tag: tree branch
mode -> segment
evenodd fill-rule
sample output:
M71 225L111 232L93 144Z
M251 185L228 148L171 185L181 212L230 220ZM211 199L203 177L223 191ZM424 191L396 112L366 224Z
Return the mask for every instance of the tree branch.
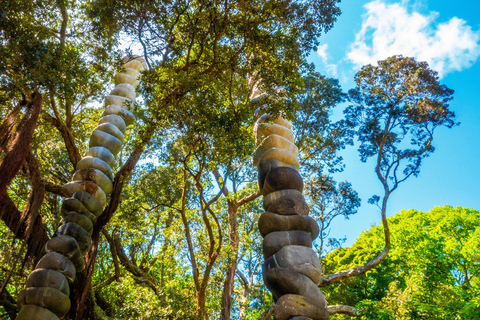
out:
M387 204L390 194L386 189L383 199L381 214L382 223L384 230L385 246L382 252L373 259L363 266L358 266L347 270L343 270L327 276L322 279L318 287L324 287L329 285L334 282L336 282L363 274L377 266L380 263L386 258L391 246L390 239L390 233L386 216L386 212Z
M50 122L60 133L64 141L70 160L74 167L76 167L76 164L81 160L81 156L75 143L75 141L71 131L61 119L55 100L55 97L53 93L50 93L50 103L55 115L55 118L49 115L45 115L44 119Z
M113 236L113 242L115 246L119 259L122 264L129 273L131 273L134 279L137 283L146 285L154 291L154 293L158 295L158 291L156 283L154 279L147 273L142 270L135 264L130 261L126 255L121 244L120 238L117 236Z
M184 168L183 186L182 191L182 196L181 201L182 209L180 213L183 225L184 225L185 233L190 260L192 268L193 277L194 279L195 289L197 292L200 288L199 275L198 267L197 267L195 255L191 237L189 224L186 215L186 203L187 187L188 189L187 182L187 172ZM183 164L186 166L186 163Z
M41 182L44 184L45 188L46 191L50 192L62 197L66 197L67 196L63 193L62 186L60 185L58 185L46 180L43 178L41 178Z
M22 119L17 128L17 132L11 146L0 164L0 199L4 196L9 185L18 172L21 166L27 157L30 150L30 146L42 104L42 95L36 91L30 95L30 101L23 100L19 103L23 106L26 106L27 110L26 114Z
M111 251L115 274L114 278L118 283L120 280L120 269L118 261L118 257L116 247L113 239L108 232L104 229L102 229L102 233L106 239L109 244L110 251Z
M100 238L100 233L102 229L110 220L118 207L124 184L129 181L131 174L145 147L151 139L155 131L153 123L148 123L144 131L140 131L138 135L139 142L135 147L125 163L115 176L113 189L109 203L97 220L94 226L92 237L92 246L87 255L85 267L85 271L79 275L79 278L71 296L71 301L75 303L71 309L70 315L72 319L79 320L85 318L84 315L87 310L86 299L87 301L88 291L91 285L91 280L93 275L95 262L98 251L98 245Z
M237 207L240 207L245 204L256 199L257 198L261 195L261 192L259 191L257 191L243 198L236 203Z

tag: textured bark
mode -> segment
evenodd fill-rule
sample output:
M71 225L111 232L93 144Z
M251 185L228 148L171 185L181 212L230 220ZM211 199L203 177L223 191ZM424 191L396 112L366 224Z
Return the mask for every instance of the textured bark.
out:
M253 283L253 273L250 273L250 281L248 281L244 275L239 271L237 269L237 274L240 278L240 279L243 284L244 288L241 298L240 296L239 309L239 320L246 320L247 301L249 296L251 283Z
M75 143L71 129L66 126L61 120L58 115L58 119L49 115L44 115L44 119L50 122L54 126L55 126L61 135L64 141L67 152L70 160L74 167L76 167L77 163L81 160L81 156ZM58 114L58 112L55 113Z
M0 152L5 151L10 141L14 136L14 127L17 121L16 120L17 115L24 106L23 101L19 102L13 109L8 112L4 119L4 120L0 126Z
M120 271L118 259L117 249L115 243L112 238L104 228L102 232L106 239L109 244L115 271L115 276L114 278L117 282L120 281Z
M16 134L11 146L8 150L3 160L0 164L0 199L4 196L9 185L18 172L21 166L25 160L29 152L33 134L41 108L42 102L42 95L36 91L29 96L29 101L23 100L19 104L26 107L26 114L18 125Z
M67 196L63 193L62 187L61 185L57 185L51 182L44 179L42 179L42 183L44 184L46 192L47 191L53 193L61 197L65 197L64 198Z

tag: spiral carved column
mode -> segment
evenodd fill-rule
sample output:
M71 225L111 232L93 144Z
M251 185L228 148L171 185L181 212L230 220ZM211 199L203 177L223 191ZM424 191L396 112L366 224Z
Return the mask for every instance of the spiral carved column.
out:
M318 287L322 274L322 268L316 252L311 248L312 242L319 234L319 228L315 220L308 216L309 209L302 194L303 188L303 180L299 172L298 148L296 147L291 129L291 123L280 116L276 117L270 114L262 114L259 108L256 113L257 118L254 128L256 140L258 146L253 159L253 165L258 166L258 186L263 196L263 207L265 211L259 219L258 226L263 239L263 253L264 257L263 272L264 283L271 292L276 302L274 309L274 319L279 320L305 320L309 319L318 320L328 319L329 315L326 309L327 304L324 296ZM260 100L261 95L253 98L252 102Z
M107 200L107 196L113 191L113 175L112 168L116 162L115 157L123 146L126 127L132 124L135 120L134 116L129 110L133 107L136 95L135 89L139 83L140 71L146 69L146 62L141 57L126 57L122 66L122 73L115 74L115 88L105 98L105 110L97 126L92 132L89 144L89 149L78 163L72 181L63 186L63 192L67 195L62 204L61 213L63 218L53 238L48 241L45 246L46 254L39 260L34 271L27 277L26 288L19 293L17 300L19 311L16 320L57 320L65 316L70 308L70 286L75 279L76 274L83 271L85 264L84 255L91 248L91 237L95 221L102 212Z

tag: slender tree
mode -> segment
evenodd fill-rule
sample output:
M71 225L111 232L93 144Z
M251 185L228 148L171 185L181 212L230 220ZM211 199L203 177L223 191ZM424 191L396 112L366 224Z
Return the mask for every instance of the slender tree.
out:
M381 197L376 195L369 199L369 203L377 204L380 210L385 241L381 252L365 264L331 274L323 278L321 286L327 286L335 282L363 274L379 265L386 257L391 247L390 232L386 218L388 199L401 183L412 176L418 176L423 159L433 153L434 149L432 143L435 129L441 125L450 128L455 125L453 112L449 110L449 102L453 97L453 91L439 82L437 72L429 68L427 62L417 62L415 59L401 56L393 56L374 65L364 66L355 76L356 87L348 92L351 104L345 111L347 122L357 127L356 133L360 144L359 151L361 160L365 162L370 158L374 159L376 174L383 187L384 193ZM359 315L350 306L343 309L353 315Z

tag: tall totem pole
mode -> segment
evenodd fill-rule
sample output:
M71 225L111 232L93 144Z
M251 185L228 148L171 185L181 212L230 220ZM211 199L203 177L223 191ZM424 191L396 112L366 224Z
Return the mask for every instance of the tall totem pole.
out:
M326 299L318 287L322 274L322 269L319 258L312 248L312 242L319 234L319 227L315 220L308 216L309 210L303 195L303 180L299 172L298 149L295 144L290 122L284 119L281 115L277 116L262 112L261 106L255 113L256 120L254 130L257 146L252 165L258 166L258 187L263 196L263 207L265 211L259 219L258 226L263 239L263 253L264 257L263 272L264 283L272 293L275 301L274 316L275 320L320 320L329 319ZM250 102L259 104L267 95L258 91L254 94Z
M93 230L93 225L101 213L107 201L107 196L113 191L113 175L112 168L115 164L115 157L123 146L126 127L130 125L135 121L135 116L129 111L133 108L136 95L135 90L139 83L140 71L146 69L145 60L139 57L126 57L122 66L122 72L115 75L115 88L105 98L105 110L97 126L92 132L89 144L89 149L78 163L71 182L63 186L63 192L67 195L62 204L61 213L63 218L53 238L48 241L45 246L45 255L39 260L34 271L27 277L26 288L19 293L17 303L19 310L16 320L58 320L66 315L70 308L70 285L74 282L76 274L83 271L85 263L84 256L91 246L91 237Z

